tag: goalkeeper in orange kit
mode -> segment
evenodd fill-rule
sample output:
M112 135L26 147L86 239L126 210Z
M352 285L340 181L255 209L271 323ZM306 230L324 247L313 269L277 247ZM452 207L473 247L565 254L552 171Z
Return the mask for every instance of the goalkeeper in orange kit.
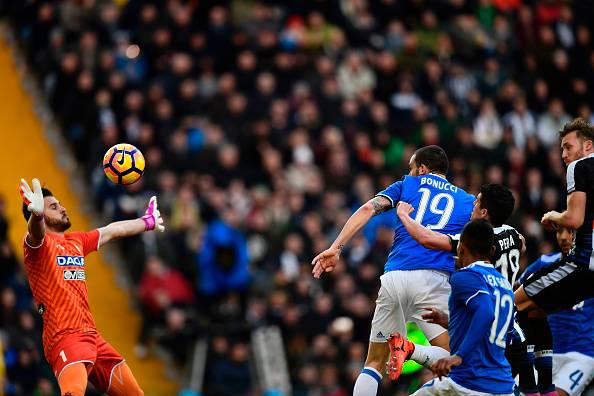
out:
M23 240L25 268L32 293L43 321L43 341L44 353L58 381L63 396L84 396L88 380L99 390L111 396L136 395L144 394L124 359L97 331L88 302L84 258L109 241L153 230L164 231L163 221L158 210L156 197L151 198L144 216L138 219L116 222L88 232L66 232L71 224L66 210L48 189L42 188L38 180L33 178L33 191L25 180L21 179L20 192L23 199L23 214L28 223L28 231Z

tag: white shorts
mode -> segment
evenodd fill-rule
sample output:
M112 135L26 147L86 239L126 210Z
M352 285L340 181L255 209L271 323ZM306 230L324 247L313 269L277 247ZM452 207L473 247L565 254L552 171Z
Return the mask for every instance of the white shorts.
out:
M441 396L439 395L448 396L513 396L513 393L500 395L500 394L485 393L476 391L460 386L448 377L442 377L441 379L435 378L425 384L412 395L415 396Z
M588 356L577 352L571 352L563 354L553 354L553 379L556 386L566 392L571 396L576 396L581 394L594 376L594 358Z
M370 342L386 342L387 338L395 332L406 335L406 323L412 321L416 323L430 341L446 331L442 326L428 323L421 318L422 313L426 313L426 308L433 307L448 313L448 300L451 288L448 275L443 272L431 270L412 270L410 271L391 271L384 274L380 277L381 285L376 302L376 306L371 328Z

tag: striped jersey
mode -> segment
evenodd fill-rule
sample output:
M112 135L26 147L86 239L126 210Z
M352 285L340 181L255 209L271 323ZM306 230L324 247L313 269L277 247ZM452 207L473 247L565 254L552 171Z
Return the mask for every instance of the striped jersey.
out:
M584 221L582 225L576 230L573 248L569 255L574 262L580 266L589 267L590 270L594 270L594 165L594 153L585 157L574 161L568 165L566 178L567 182L567 193L571 194L577 191L582 192L586 194L586 203Z
M490 259L494 266L509 282L513 286L519 273L520 267L520 258L523 247L523 241L518 231L514 227L504 224L494 228L495 246L494 252ZM450 239L452 253L456 254L460 238L460 234L448 235Z
M55 344L63 334L91 331L96 329L89 305L86 282L84 257L98 249L100 241L100 231L96 229L88 232L69 232L62 235L55 233L47 232L41 245L37 247L30 246L25 236L23 245L24 251L24 263L30 287L39 312L43 321L43 342L44 350L47 357Z

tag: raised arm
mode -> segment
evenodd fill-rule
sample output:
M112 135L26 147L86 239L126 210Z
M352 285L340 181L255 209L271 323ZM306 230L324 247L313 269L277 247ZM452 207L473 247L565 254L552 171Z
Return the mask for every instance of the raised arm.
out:
M160 213L157 206L157 199L154 195L150 200L145 215L138 219L121 221L111 223L104 227L100 228L101 238L100 242L102 246L109 241L132 236L155 229L161 232L165 230Z
M43 214L44 212L44 200L39 179L33 179L32 183L33 187L32 191L27 182L23 179L21 179L20 188L20 193L24 202L27 206L28 211L32 213L28 221L28 233L26 237L26 242L32 247L37 247L42 244L45 236L45 223Z
M451 240L447 235L433 231L424 226L411 218L410 215L414 210L412 206L406 202L400 201L397 206L397 214L400 220L408 232L415 241L427 248L437 250L451 251L452 247Z
M544 215L541 221L545 228L550 229L555 228L556 225L573 229L577 229L582 226L585 217L586 199L586 193L581 191L575 191L567 196L567 209L561 213L554 211L550 211Z
M568 165L566 177L567 185L567 209L561 213L554 211L549 212L544 215L541 222L545 228L552 229L556 226L561 226L573 229L577 229L581 227L584 221L585 216L587 193L591 187L591 178L590 171L586 166L584 161L574 161Z
M387 197L381 196L376 196L360 207L347 221L337 237L330 247L315 257L312 261L313 268L312 272L315 278L319 278L323 272L331 272L338 262L340 254L343 248L357 232L359 232L368 221L374 216L384 212L392 208L392 203Z

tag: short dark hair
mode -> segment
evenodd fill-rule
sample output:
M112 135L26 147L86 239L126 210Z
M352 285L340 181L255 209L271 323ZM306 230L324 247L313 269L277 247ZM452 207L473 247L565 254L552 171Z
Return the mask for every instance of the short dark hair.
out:
M24 217L26 221L30 221L29 220L31 216L31 212L27 209L27 205L23 202L22 206L22 210ZM44 187L41 188L43 197L53 196L53 193L48 189Z
M511 191L501 184L483 184L480 189L480 207L487 210L492 226L499 227L507 221L513 212L515 205L515 199Z
M561 140L567 135L572 132L576 132L578 137L583 140L590 140L594 142L594 126L586 120L582 118L576 118L574 119L564 124L564 125L559 132L560 138Z
M494 245L494 233L493 228L487 221L480 219L473 220L466 224L463 229L460 238L460 243L462 244L474 254L482 258L489 258L491 255L492 249Z
M440 147L436 145L430 145L421 148L415 151L415 163L418 167L424 164L431 172L438 172L442 174L447 174L449 167L449 161L447 155L444 150Z

